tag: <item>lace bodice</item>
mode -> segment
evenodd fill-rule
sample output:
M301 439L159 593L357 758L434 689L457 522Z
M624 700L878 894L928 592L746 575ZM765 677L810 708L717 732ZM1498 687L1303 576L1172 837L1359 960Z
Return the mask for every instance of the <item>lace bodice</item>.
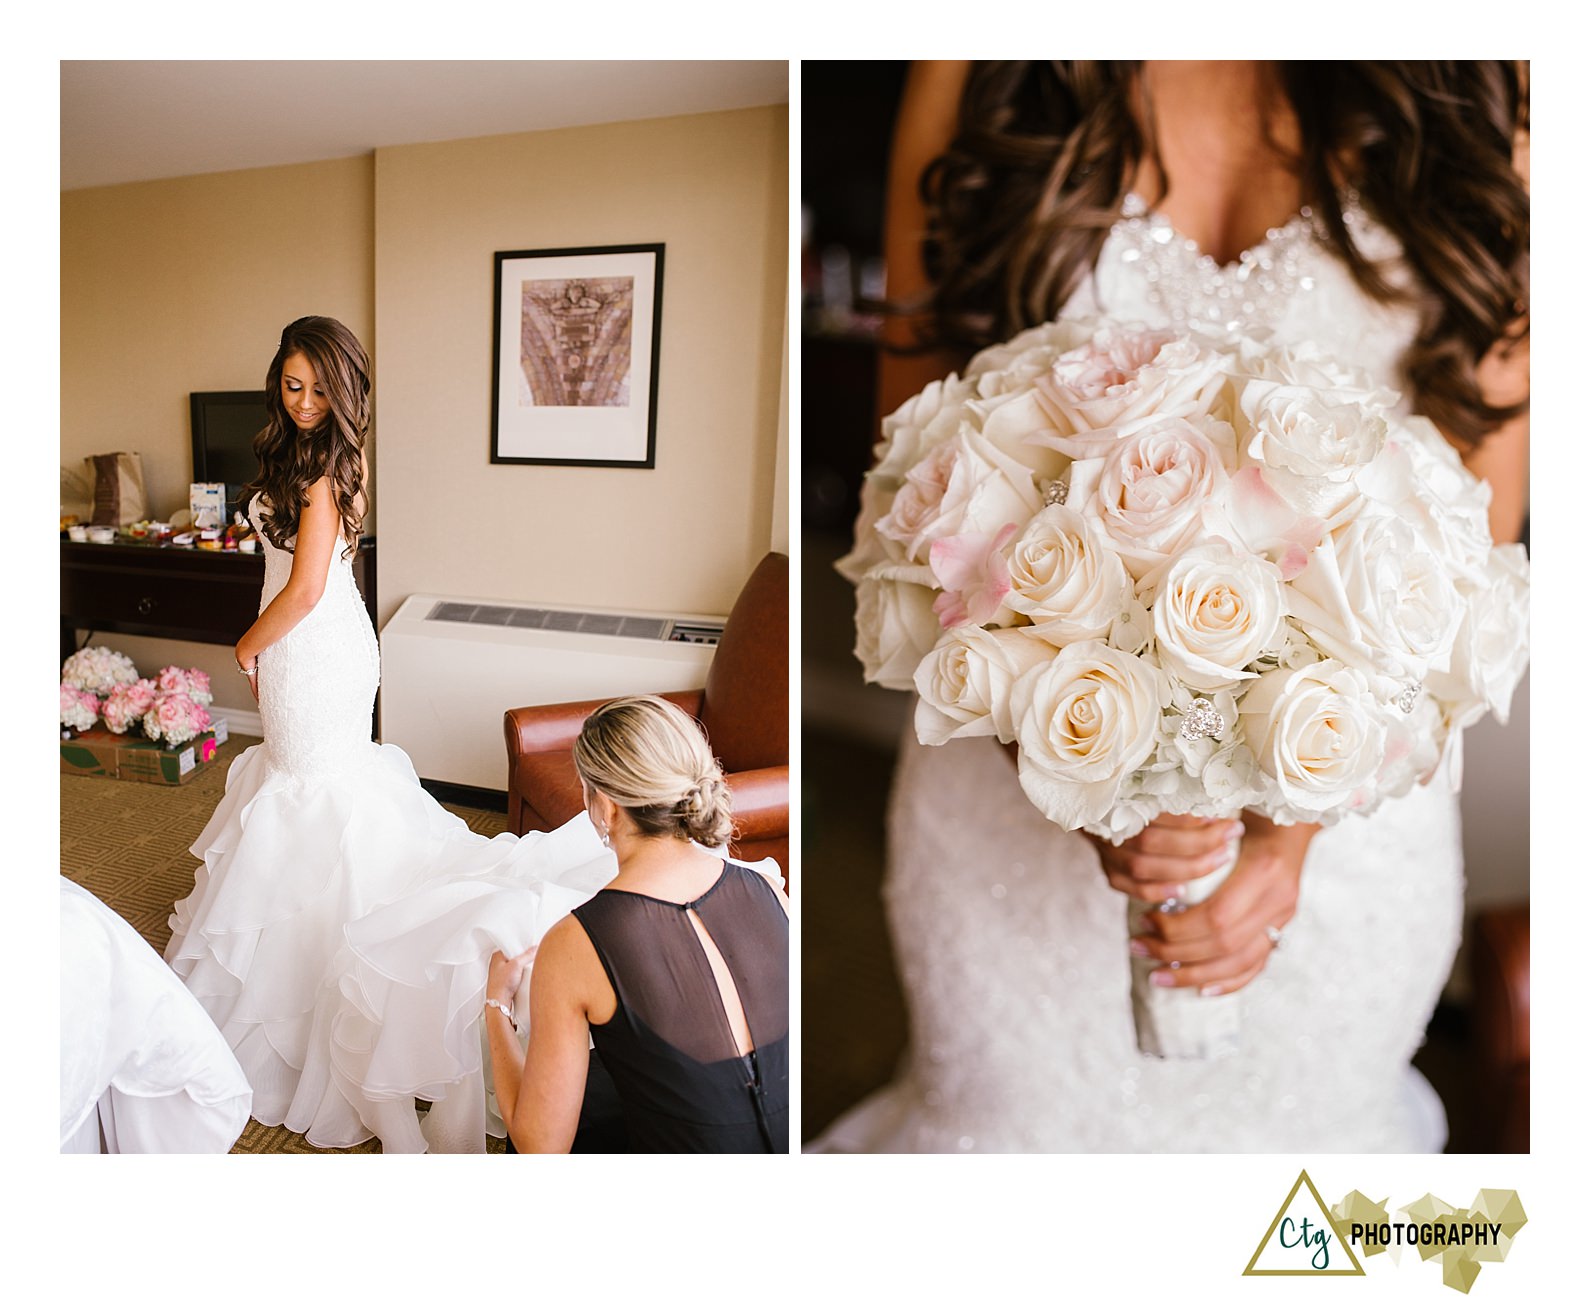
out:
M261 494L255 494L248 507L247 518L258 536L265 559L265 580L260 607L261 612L288 583L295 558L292 549L296 544L296 538L290 540L286 549L277 548L266 535L263 520L263 503ZM352 555L342 550L346 545L339 541L339 549L333 552L327 568L327 594L333 594L333 584L340 574L347 576L347 585L357 597L357 589L352 576ZM344 591L339 583L337 591Z
M274 766L300 778L315 777L345 765L349 755L369 747L374 696L379 680L379 653L373 628L352 573L352 556L338 547L328 560L326 586L315 607L280 640L260 654L259 690L266 751ZM277 548L264 534L259 494L250 503L249 519L260 536L265 559L265 578L260 607L262 612L289 582L295 557L290 549Z
M1345 265L1322 244L1318 217L1307 207L1229 264L1220 265L1137 196L1129 195L1092 271L1065 307L1064 315L1102 315L1160 325L1275 338L1284 342L1313 341L1337 361L1364 369L1381 383L1400 388L1399 362L1418 326L1411 308L1383 306L1362 292ZM1349 193L1343 200L1344 219L1359 249L1370 259L1382 263L1393 284L1407 279L1396 239Z

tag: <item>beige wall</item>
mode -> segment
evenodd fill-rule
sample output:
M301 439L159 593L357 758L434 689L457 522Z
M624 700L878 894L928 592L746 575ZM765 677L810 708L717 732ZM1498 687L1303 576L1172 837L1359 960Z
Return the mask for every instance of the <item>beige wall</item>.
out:
M376 152L376 412L380 435L380 610L383 621L413 592L714 613L727 612L747 574L773 538L787 271L787 108L774 107L386 149ZM656 454L654 470L496 465L489 463L494 251L664 242L665 246Z
M259 389L283 325L304 314L321 313L339 318L367 343L374 319L373 160L367 156L304 165L232 172L66 192L61 195L61 461L71 466L90 454L122 450L140 451L153 514L162 516L187 505L192 470L188 394L193 391Z

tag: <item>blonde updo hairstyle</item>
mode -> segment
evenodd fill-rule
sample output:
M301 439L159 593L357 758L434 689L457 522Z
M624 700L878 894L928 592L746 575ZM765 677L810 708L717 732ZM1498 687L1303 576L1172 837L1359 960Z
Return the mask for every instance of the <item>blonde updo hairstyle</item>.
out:
M699 724L675 704L648 694L609 701L588 716L573 746L574 764L586 786L602 793L623 809L643 835L685 838L710 848L726 843L734 831L729 791Z

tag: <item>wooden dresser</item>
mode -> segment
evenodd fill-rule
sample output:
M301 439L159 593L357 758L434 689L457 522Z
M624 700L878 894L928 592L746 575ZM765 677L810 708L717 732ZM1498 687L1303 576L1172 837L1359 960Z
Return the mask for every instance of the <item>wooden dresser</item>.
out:
M76 629L156 637L233 646L257 617L264 577L264 555L128 542L108 545L61 541L60 594L62 661L76 649ZM374 537L364 538L352 567L374 626L376 611L376 554Z

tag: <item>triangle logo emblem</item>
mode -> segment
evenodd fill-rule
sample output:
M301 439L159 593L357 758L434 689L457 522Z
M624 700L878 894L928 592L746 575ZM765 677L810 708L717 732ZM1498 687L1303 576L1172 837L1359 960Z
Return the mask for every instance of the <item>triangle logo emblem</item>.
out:
M1265 1233L1244 1271L1243 1276L1364 1276L1364 1270L1305 1170L1301 1172Z

